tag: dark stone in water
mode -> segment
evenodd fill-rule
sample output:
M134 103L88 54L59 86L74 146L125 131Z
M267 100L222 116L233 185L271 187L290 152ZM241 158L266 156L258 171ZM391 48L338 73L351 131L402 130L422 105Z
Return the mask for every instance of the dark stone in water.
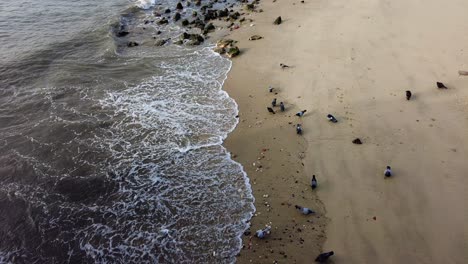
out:
M183 5L179 2L176 7L177 9L182 10L183 9Z
M114 185L112 184L103 177L99 177L77 178L68 177L60 180L55 187L55 190L59 193L65 196L70 200L74 202L89 200L94 200L99 197L104 195L114 190Z
M228 9L223 9L225 10L219 10L217 11L218 17L226 17L230 14L229 13Z
M188 26L189 25L189 21L187 19L183 19L185 20L182 20L182 25L184 26Z
M204 30L209 31L207 32L215 30L215 25L214 27L213 23L209 23L205 26Z
M127 31L121 31L117 32L116 36L119 37L123 37L129 34L129 32Z
M127 43L127 47L134 47L139 46L139 43L138 43L134 41L130 41Z
M165 12L167 14L168 14L172 11L170 9L166 9Z
M207 10L205 14L204 20L207 21L215 19L218 17L218 14L216 10L210 10L212 9L208 10Z
M181 19L181 14L177 12L174 16L174 21L177 21Z
M159 21L158 22L159 25L165 24L168 24L169 22L166 18L163 18Z
M230 15L231 20L232 19L236 20L240 17L240 13L238 12L236 12Z
M157 31L156 34L159 35L163 32L160 31Z
M166 42L167 44L168 39L159 39L158 41L157 39L154 45L157 46L163 46Z

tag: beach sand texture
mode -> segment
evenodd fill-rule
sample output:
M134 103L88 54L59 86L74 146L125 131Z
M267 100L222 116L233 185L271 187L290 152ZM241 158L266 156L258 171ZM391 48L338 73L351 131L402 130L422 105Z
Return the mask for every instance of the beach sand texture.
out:
M238 263L310 263L320 251L334 250L333 263L467 263L468 252L468 77L458 75L458 70L468 70L468 2L460 0L397 0L389 1L377 0L291 1L263 1L259 6L264 12L252 14L254 27L248 23L228 36L238 41L242 54L233 60L234 64L224 88L239 104L240 124L224 143L239 162L243 164L251 180L259 216L252 218L252 233L272 221L273 235L267 240L252 239L252 248L242 250ZM274 97L286 103L286 113L269 114L266 109ZM317 216L302 216L294 208L295 203L318 210ZM318 175L319 187L313 193L308 185L312 174ZM293 125L303 123L304 136L296 136ZM392 166L394 176L386 179L382 173L387 165ZM330 112L340 121L335 124L328 122L326 116ZM449 90L436 89L436 81L445 82ZM268 85L279 88L277 96L267 92ZM293 115L302 108L309 110L303 118ZM405 90L412 90L413 96L409 102L405 97ZM254 34L264 36L261 40L247 41ZM282 15L282 25L273 25L273 20ZM356 146L350 142L358 137L364 142ZM284 70L279 67L280 62L292 66ZM261 167L253 166L260 156ZM248 245L247 235L243 241Z

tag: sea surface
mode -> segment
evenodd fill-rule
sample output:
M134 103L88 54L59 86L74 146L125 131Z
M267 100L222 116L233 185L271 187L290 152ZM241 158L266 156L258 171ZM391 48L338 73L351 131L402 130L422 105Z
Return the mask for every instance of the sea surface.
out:
M1 0L0 5L0 263L233 263L241 245L241 237L254 210L251 189L242 166L230 158L230 154L220 143L237 125L237 104L221 88L232 63L212 51L208 41L199 46L154 45L155 38L176 38L185 30L178 24L159 25L153 13L175 8L177 1L81 0ZM116 30L125 29L130 33L124 37L116 37ZM182 15L189 18L192 8L185 8ZM139 42L138 47L126 47L129 41Z

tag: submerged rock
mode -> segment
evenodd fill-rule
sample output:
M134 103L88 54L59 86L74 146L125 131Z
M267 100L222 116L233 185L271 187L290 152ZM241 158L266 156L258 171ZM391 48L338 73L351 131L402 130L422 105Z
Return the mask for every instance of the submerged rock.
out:
M157 46L162 46L167 43L168 39L160 39L156 40L156 41L154 45Z
M177 21L181 19L181 14L177 12L174 16L174 21Z
M162 19L158 21L159 26L160 25L167 24L170 22L165 18L162 18Z
M127 43L127 47L134 47L139 46L139 43L138 43L134 41L130 41Z
M189 25L189 21L187 19L183 19L185 20L182 20L182 26L188 26Z
M180 10L184 9L183 8L183 7L182 3L178 2L180 3L177 3L176 8Z
M129 34L129 32L127 31L120 31L116 33L116 36L119 37L123 37Z

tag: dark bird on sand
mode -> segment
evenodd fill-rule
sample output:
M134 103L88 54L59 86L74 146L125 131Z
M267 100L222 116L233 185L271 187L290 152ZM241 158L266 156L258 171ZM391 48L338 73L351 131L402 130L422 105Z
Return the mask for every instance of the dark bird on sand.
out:
M297 113L296 112L296 116L301 117L304 115L307 110L303 110Z
M329 258L334 255L334 251L332 251L328 252L322 253L317 256L315 260L315 262L323 263L327 261L328 259Z
M311 185L312 189L315 189L318 185L318 181L317 183L316 177L314 174L311 181Z
M410 100L410 99L412 95L411 91L407 90L406 93L406 99L409 100Z
M274 88L270 86L269 87L268 89L271 94L274 90Z
M387 177L393 176L392 175L391 167L389 166L387 166L385 172L384 170L384 175Z
M300 135L302 134L302 128L301 124L297 124L296 127L296 133Z
M338 121L333 115L329 114L328 113L327 117L330 122L337 123Z
M316 213L314 211L308 208L303 207L298 205L295 205L295 208L299 210L302 214L307 215Z
M275 98L274 98L271 104L272 104L273 107L275 107L277 103L277 99Z
M283 113L285 111L285 107L283 102L280 102L280 108Z
M275 112L271 107L267 107L268 112L275 114Z
M291 67L282 63L280 63L280 67L283 69Z
M447 89L447 87L441 82L436 82L438 88L441 89Z

